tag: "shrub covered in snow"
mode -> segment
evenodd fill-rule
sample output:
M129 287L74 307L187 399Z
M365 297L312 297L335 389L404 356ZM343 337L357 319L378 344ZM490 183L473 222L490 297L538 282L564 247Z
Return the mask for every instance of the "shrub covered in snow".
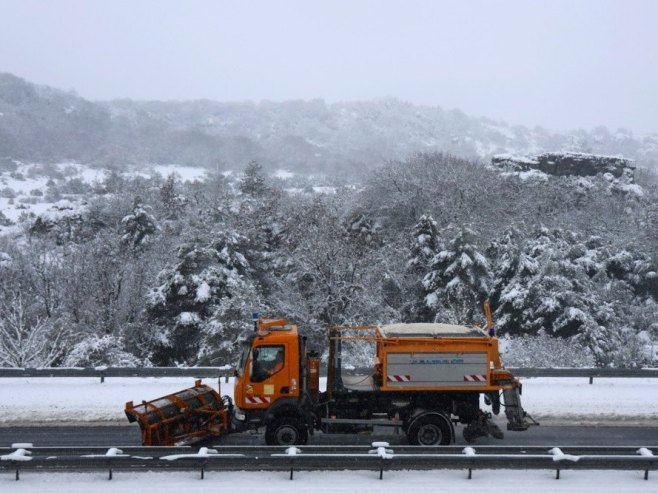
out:
M570 339L552 337L545 334L537 335L526 335L518 337L504 336L500 338L500 347L501 355L506 365L510 367L566 368L571 367L594 367L594 358L585 346L577 341Z
M94 367L101 366L130 367L141 366L142 362L134 355L123 350L124 342L122 338L110 335L101 336L92 334L76 344L70 352L64 361L63 366L78 367Z

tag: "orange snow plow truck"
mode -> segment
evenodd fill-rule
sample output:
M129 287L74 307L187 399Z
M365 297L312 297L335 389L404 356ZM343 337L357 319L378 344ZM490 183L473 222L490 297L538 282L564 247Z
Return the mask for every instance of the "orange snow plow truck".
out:
M483 435L503 439L503 433L491 418L501 410L501 394L508 430L523 431L536 422L525 413L521 405L521 384L502 364L493 330L434 323L330 327L329 338L326 390L320 391L320 358L317 352L307 351L307 341L295 326L282 319L259 319L255 320L255 330L245 342L239 366L235 371L234 400L197 381L195 387L138 405L128 402L125 409L128 420L140 423L143 445L169 445L191 443L245 430L265 428L265 442L270 445L304 445L311 433L355 433L372 430L376 426L399 427L405 432L410 444L426 446L446 445L454 442L456 425L463 426L462 435L468 443ZM362 374L348 374L342 363L342 352L360 345L369 346L373 364ZM480 396L492 412L484 412L480 406ZM488 309L488 326L492 327Z

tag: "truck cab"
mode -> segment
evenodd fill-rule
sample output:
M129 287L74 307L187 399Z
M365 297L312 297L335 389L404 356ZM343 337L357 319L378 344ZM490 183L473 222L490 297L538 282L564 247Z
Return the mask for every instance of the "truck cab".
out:
M259 319L256 323L256 330L245 342L234 385L234 422L237 428L256 428L266 425L266 443L271 444L285 442L299 443L306 440L308 432L308 425L312 418L309 414L303 411L304 365L305 361L304 354L305 341L299 334L297 326L293 325L282 319ZM287 426L280 430L282 421L291 422L296 426Z

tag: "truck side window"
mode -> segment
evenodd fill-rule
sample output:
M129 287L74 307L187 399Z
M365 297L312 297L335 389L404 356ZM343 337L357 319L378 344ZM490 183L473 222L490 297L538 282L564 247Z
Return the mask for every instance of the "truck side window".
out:
M236 376L241 377L244 372L246 364L248 360L251 349L250 345L245 343L242 351L239 364L236 370Z
M285 350L283 345L276 346L261 346L252 350L251 382L259 382L263 381L282 370L284 366L285 356Z

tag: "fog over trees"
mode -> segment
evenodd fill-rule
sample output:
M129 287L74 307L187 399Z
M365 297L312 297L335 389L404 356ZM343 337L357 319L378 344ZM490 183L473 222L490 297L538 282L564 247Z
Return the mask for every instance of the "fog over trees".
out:
M462 111L415 105L394 99L328 104L321 100L280 102L239 102L191 101L173 102L118 100L106 102L93 102L50 87L36 85L12 75L0 72L0 155L30 162L52 162L75 161L100 166L123 167L129 164L173 163L207 167L211 169L241 169L253 159L269 170L282 168L303 173L323 173L350 179L389 160L403 160L418 152L443 152L470 159L481 158L488 162L493 155L501 153L525 154L546 151L572 151L601 154L624 155L646 168L658 168L658 134L635 136L630 130L599 127L590 130L576 129L568 133L556 133L539 127L529 128L466 115Z
M54 217L26 212L17 221L0 214L0 281L0 366L211 365L234 363L240 343L252 329L252 311L297 321L317 348L322 348L326 325L401 322L484 323L483 302L490 299L499 335L504 336L513 363L550 365L642 366L652 362L651 347L658 342L658 180L648 169L658 152L651 142L601 130L559 136L523 129L394 101L330 105L318 101L269 104L90 102L5 75L0 78L0 172L3 176L32 174L48 184L24 197L0 183L0 194L9 201L53 202L76 197L81 205ZM489 166L476 147L506 151L527 139L525 150L541 141L552 148L604 152L635 157L638 169L615 176L605 171L591 176L559 175ZM176 175L145 177L128 169L130 164L156 162L198 164L208 168L205 180L184 181ZM103 178L93 183L69 177L53 164L67 159L107 167ZM283 177L271 173L278 167L305 172ZM430 127L433 143L424 146ZM59 104L74 105L68 114Z

